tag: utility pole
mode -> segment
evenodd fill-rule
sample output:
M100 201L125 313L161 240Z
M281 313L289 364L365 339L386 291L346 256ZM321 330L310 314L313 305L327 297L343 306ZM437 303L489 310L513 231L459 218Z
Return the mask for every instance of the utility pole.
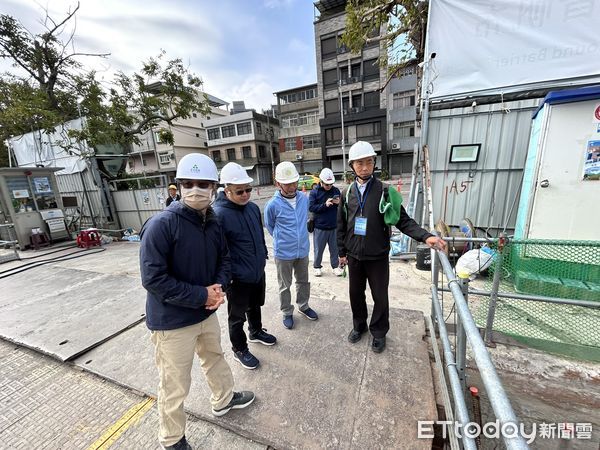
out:
M272 176L273 184L275 184L275 167L274 154L272 144L273 132L270 125L270 112L268 112L267 115L267 132L269 140L269 146L271 159L272 171Z
M338 90L340 107L341 123L341 130L342 140L341 144L343 161L343 182L346 183L346 167L345 146L345 142L344 119L344 115L342 98L341 85L341 79L338 83Z

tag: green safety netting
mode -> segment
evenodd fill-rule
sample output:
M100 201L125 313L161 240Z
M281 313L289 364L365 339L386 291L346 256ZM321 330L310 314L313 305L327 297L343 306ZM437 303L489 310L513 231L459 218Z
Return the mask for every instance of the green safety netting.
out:
M491 290L495 271L501 270L499 292L526 294L557 298L587 300L600 303L600 241L513 240L502 249L502 263L499 268L498 259L490 268L486 284L487 290ZM535 348L587 360L600 361L600 309L509 298L498 298L493 329ZM490 298L483 298L475 316L478 326L485 327Z

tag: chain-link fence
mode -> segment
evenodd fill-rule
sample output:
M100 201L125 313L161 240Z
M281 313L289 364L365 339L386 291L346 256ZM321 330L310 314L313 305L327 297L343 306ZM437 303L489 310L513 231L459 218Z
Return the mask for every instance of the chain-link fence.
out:
M600 303L600 241L510 240L502 250L502 265L492 264L486 288L491 291L493 287L494 272L500 270L499 292L591 301ZM594 308L501 297L497 299L493 329L535 348L600 362L600 309ZM479 326L485 327L490 302L489 298L484 298L476 314L476 319Z

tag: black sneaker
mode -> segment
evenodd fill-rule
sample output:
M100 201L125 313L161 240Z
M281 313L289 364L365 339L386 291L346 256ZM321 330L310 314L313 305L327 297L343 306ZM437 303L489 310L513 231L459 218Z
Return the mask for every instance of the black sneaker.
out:
M250 391L242 391L240 392L234 392L231 401L224 407L220 409L216 410L213 407L212 411L213 415L218 417L222 416L228 412L232 409L242 409L247 407L253 402L255 398L255 394Z
M276 342L276 337L266 332L267 330L263 328L259 331L255 333L250 334L249 337L248 342L255 343L260 343L267 346L273 346Z
M169 446L161 446L163 449L168 450L193 450L193 449L186 440L185 436L183 436L178 442L173 445Z
M259 364L259 360L247 350L241 351L234 351L233 357L237 361L245 368L251 370L257 368Z

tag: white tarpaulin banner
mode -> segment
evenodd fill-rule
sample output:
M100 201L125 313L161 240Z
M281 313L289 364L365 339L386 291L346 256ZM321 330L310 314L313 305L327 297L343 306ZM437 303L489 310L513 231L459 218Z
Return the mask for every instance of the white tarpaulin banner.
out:
M522 90L524 85L547 81L580 78L579 83L600 80L600 0L431 0L426 55L437 54L430 64L433 87L432 98L455 96L462 94L487 94Z
M81 129L80 119L75 119L55 128L53 134L47 134L42 131L36 131L8 139L9 144L12 148L19 167L35 167L41 165L45 167L61 167L65 169L55 173L58 175L75 173L80 172L86 169L86 165L82 158L76 155L71 154L64 148L70 146L74 147L76 154L81 149L75 142L68 137L67 132L70 129ZM85 151L86 145L81 143L81 147Z

